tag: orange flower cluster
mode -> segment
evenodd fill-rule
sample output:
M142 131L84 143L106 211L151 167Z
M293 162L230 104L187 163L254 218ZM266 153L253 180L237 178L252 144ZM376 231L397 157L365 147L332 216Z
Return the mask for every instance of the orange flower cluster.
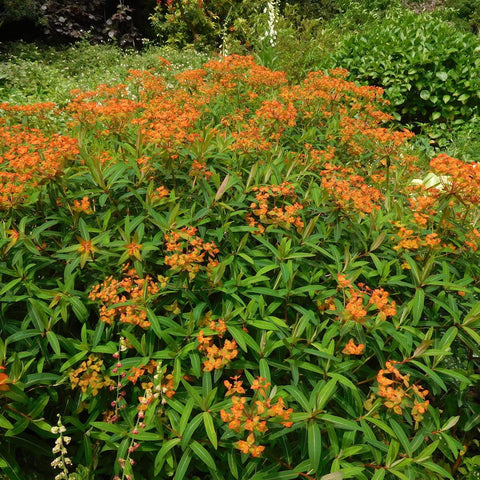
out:
M161 77L154 75L151 71L131 69L127 78L127 82L131 82L139 91L139 96L144 105L152 98L164 92L165 90L165 82Z
M21 125L10 127L0 127L0 208L11 208L25 199L29 190L36 188L62 173L66 163L71 160L79 153L76 140L66 136L57 135L47 136L37 129L28 129Z
M226 396L232 396L232 405L229 412L222 410L220 412L221 417L224 422L228 423L228 428L240 434L245 431L250 432L245 440L239 440L235 446L243 453L249 454L253 457L259 457L266 447L256 444L256 435L263 434L268 431L267 421L278 421L286 427L291 427L293 422L289 421L293 411L292 407L286 410L284 400L280 397L274 405L271 398L267 398L267 390L271 385L266 379L258 377L253 382L250 388L256 392L247 409L247 402L248 398L244 396L236 396L246 393L238 376L232 377L233 383L226 381L224 383L227 389Z
M449 186L446 193L451 197L455 198L461 203L474 206L480 205L480 165L478 162L466 163L454 158L452 158L445 154L441 154L430 161L430 166L435 174L442 176L448 176L449 182Z
M230 133L235 140L229 147L231 150L238 151L242 153L257 152L265 151L271 149L271 142L268 141L263 134L260 127L254 119L250 119L246 124L241 125L242 130Z
M389 104L386 100L382 98L384 91L380 87L359 86L345 80L348 73L345 69L335 69L330 71L328 75L320 71L310 72L302 85L286 88L282 93L283 98L290 101L295 101L299 103L298 110L303 112L303 116L314 124L325 120L341 112L343 117L359 118L367 122L368 127L372 127L380 123L391 119L391 116L375 108L375 104L382 105Z
M400 238L400 240L397 245L392 248L397 251L401 249L410 250L416 250L420 247L421 241L420 237L414 236L414 232L412 229L408 229L404 226L397 224L399 229L396 235Z
M120 84L111 87L106 85L99 85L96 90L83 92L77 89L70 92L73 97L66 109L71 115L73 119L72 126L76 124L81 124L94 125L98 123L102 123L106 125L108 129L103 132L109 134L109 130L117 134L121 133L129 124L137 111L143 108L143 104L134 100L128 98L128 90L126 85Z
M473 251L477 251L480 245L480 233L478 229L472 229L471 231L467 233L465 242L465 246L470 247Z
M334 199L341 210L357 212L361 214L368 214L375 210L380 210L378 203L384 198L378 189L368 185L363 177L354 173L353 168L337 166L327 162L324 169L319 173L323 176L321 185Z
M201 112L197 107L196 103L203 103L203 100L197 99L186 92L181 90L167 91L163 93L156 93L149 101L147 106L140 117L131 121L132 125L139 125L141 137L144 144L154 144L171 158L176 158L182 148L200 138L199 134L194 132L194 128L197 121L201 117Z
M92 208L91 207L90 201L88 196L84 196L81 201L75 200L74 199L73 205L74 203L73 210L76 212L82 212L88 214L92 214L93 212Z
M102 373L103 361L96 356L91 354L85 362L84 360L78 368L69 372L69 377L72 389L79 387L85 394L88 390L94 397L98 394L100 389L115 385L115 383L109 376Z
M110 276L101 284L96 285L89 294L90 300L99 300L103 303L100 309L100 320L112 326L116 318L122 323L127 323L140 326L145 329L149 327L151 323L147 320L146 303L148 295L155 295L159 290L159 286L147 275L145 279L140 279L135 269L129 269L128 266L124 268L125 274L123 279L119 281ZM128 301L129 305L117 305L127 303Z
M378 391L378 395L384 399L383 402L386 407L393 410L397 414L402 414L403 408L411 408L411 414L415 421L419 422L423 419L423 415L427 410L430 401L425 399L429 392L419 385L410 384L409 375L402 375L394 365L403 363L405 362L387 361L385 365L385 369L381 369L377 375Z
M333 146L329 146L324 150L319 150L315 149L309 144L305 144L305 148L308 152L307 157L310 161L310 168L315 170L317 166L318 167L323 167L324 164L332 161L335 157L336 148Z
M396 315L396 301L389 302L388 298L389 294L382 288L372 289L362 283L358 283L357 288L350 283L352 282L340 273L337 277L338 288L344 291L344 298L345 306L341 316L345 320L352 320L364 324L367 318L369 312L377 310L376 314L381 320L385 320L389 317ZM332 299L328 299L323 305L319 305L319 310L338 310Z
M262 101L262 106L254 113L259 120L263 127L274 132L269 137L273 139L278 140L281 134L285 128L295 126L296 122L297 111L292 103L285 105L276 100Z
M250 67L245 76L246 76L245 82L249 85L255 87L271 87L277 87L285 85L289 82L285 73L281 71L273 71L266 67L254 64Z
M435 248L442 247L454 250L454 246L443 243L437 233L426 234L424 240L418 235L414 235L414 230L397 223L398 231L395 235L400 239L393 249L397 251L402 249L407 250L417 250L422 247ZM395 236L391 238L395 241Z
M347 343L342 351L345 355L362 355L365 347L365 345L363 344L356 345L353 339L350 339L348 343Z
M289 205L285 203L290 200L295 200L297 196L294 191L294 186L288 182L284 182L280 185L258 186L253 187L251 191L258 192L255 197L257 202L252 202L250 207L254 216L259 218L258 223L253 216L247 215L246 220L249 225L257 228L259 233L263 233L265 229L265 225L272 224L281 226L288 228L292 225L299 229L305 226L298 212L303 209L303 205L297 202ZM278 203L284 204L279 206Z
M410 209L413 213L414 220L418 226L422 227L426 227L428 221L432 219L437 212L437 211L434 207L438 200L438 189L430 189L433 191L426 195L419 195L415 197L410 197L409 199Z
M203 324L216 333L215 335L208 336L204 336L204 331L200 330L197 339L199 343L198 350L206 355L206 359L204 362L204 370L209 371L221 369L225 366L232 360L237 357L238 353L236 342L225 339L220 346L215 345L215 337L222 339L227 330L225 322L221 319L217 320L218 321L211 320L211 311L202 320Z
M49 102L44 102L42 103L38 103L23 105L15 105L7 103L1 103L0 108L3 112L4 117L8 118L11 124L18 124L25 123L25 117L29 120L35 119L36 123L47 118L47 114L52 112L57 108L55 103Z
M9 377L6 373L2 373L1 370L6 370L6 368L2 366L0 366L0 392L4 391L4 392L9 390L10 389L9 384L11 381Z
M214 174L206 168L206 163L202 163L196 160L193 160L191 168L189 174L192 177L201 179L202 178L206 179L207 180Z
M202 267L206 269L207 273L213 268L218 265L218 261L213 258L220 252L214 242L205 242L200 237L196 236L197 230L195 227L184 227L182 229L165 234L166 248L168 252L173 252L172 254L165 256L165 263L172 269L178 269L181 271L188 272L188 277L193 280ZM202 265L206 262L206 266Z
M341 141L348 145L350 152L354 154L362 154L367 148L371 152L373 150L377 157L383 157L391 155L396 152L401 145L414 136L414 133L405 129L401 131L393 131L379 126L375 124L372 126L371 118L362 119L354 118L346 115L342 115L340 123L340 129Z
M367 304L373 306L379 311L378 315L382 320L386 320L387 317L393 317L396 313L396 302L392 301L390 304L388 300L389 293L382 289L381 287L373 290L366 286L359 284L359 286L363 287L365 291L370 293L370 298Z
M174 78L182 85L188 87L197 87L203 83L207 74L206 70L202 69L195 69L193 70L189 70L176 74Z
M159 186L161 187L156 188L152 196L152 201L160 200L169 196L170 195L170 191L165 187L163 186Z

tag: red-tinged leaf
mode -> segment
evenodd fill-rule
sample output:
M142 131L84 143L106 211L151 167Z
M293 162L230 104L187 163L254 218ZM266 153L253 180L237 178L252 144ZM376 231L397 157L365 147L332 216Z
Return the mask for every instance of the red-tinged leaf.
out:
M217 202L223 195L223 194L227 188L230 176L228 173L225 178L219 188L215 196L215 202Z

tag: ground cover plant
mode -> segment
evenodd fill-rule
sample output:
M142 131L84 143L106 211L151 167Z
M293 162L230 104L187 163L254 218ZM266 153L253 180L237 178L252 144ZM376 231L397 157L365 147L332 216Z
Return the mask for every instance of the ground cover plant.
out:
M132 70L122 83L75 90L62 107L46 102L29 105L1 103L0 348L0 472L5 478L138 479L365 479L474 478L478 470L480 410L477 393L480 348L479 249L480 170L478 164L440 154L428 159L417 155L410 142L412 132L391 127L382 89L351 83L344 69L310 73L302 83L288 83L285 73L258 65L252 57L234 55L209 61L201 68L170 76L170 63L161 57L155 70Z

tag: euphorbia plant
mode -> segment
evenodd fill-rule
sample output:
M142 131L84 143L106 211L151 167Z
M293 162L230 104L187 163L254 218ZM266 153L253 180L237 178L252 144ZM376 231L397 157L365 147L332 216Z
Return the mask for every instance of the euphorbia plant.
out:
M180 74L170 86L154 72L132 72L124 85L100 86L92 92L76 92L61 114L70 116L67 131L59 135L33 127L40 120L34 108L3 106L4 118L0 133L4 190L1 231L1 353L10 383L0 391L1 467L10 477L22 468L48 471L50 446L31 455L24 445L55 443L51 428L60 412L70 442L69 455L79 475L125 479L168 478L258 479L331 478L460 478L462 467L476 454L479 406L470 392L478 380L479 330L478 196L480 168L443 155L431 160L419 157L409 143L412 132L392 130L380 88L359 86L346 80L347 71L314 72L300 85L289 85L284 74L257 65L251 57L231 56L212 60L201 69ZM20 111L30 123L16 121Z

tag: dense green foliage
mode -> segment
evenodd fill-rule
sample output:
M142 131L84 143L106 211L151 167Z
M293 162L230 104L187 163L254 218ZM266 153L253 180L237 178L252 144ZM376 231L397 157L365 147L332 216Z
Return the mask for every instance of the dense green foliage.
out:
M251 57L229 56L171 78L168 62L161 58L155 71L134 71L119 85L75 92L63 108L46 103L29 106L2 104L4 122L0 130L2 162L0 361L0 467L7 478L51 478L51 461L60 478L210 479L365 479L472 478L477 462L480 406L475 396L480 340L478 233L480 187L479 166L442 155L432 159L420 158L408 142L411 132L391 129L380 89L347 82L344 70L312 73L302 84L288 84L285 74L258 66Z
M352 77L369 84L379 85L386 89L386 95L402 120L408 122L438 121L443 122L456 120L462 122L468 121L473 115L477 114L480 103L480 60L478 56L480 49L480 40L473 34L460 32L447 23L430 14L416 14L393 10L390 15L380 22L369 25L361 35L352 35L345 39L334 55L335 63L348 69Z

